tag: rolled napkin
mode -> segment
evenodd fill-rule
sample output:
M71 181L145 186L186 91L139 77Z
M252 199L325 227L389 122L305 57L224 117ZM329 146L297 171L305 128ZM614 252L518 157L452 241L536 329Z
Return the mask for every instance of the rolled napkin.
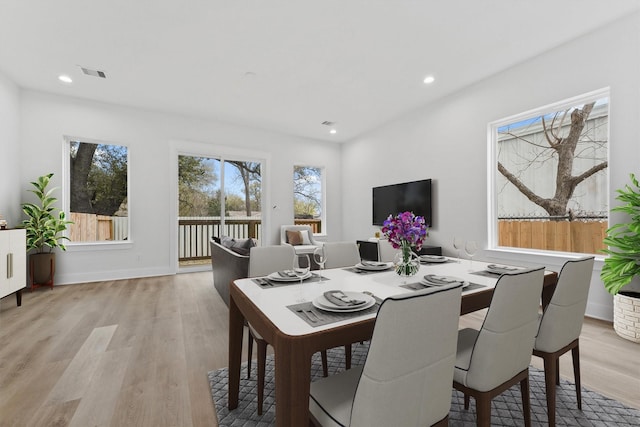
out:
M282 277L290 278L297 277L295 273L291 270L286 270L282 271L278 271L278 274Z
M326 291L323 295L328 301L337 306L356 306L361 305L366 303L366 301L362 300L353 299L344 294L341 290L332 290Z
M459 279L452 277L443 276L439 276L431 274L429 274L424 276L424 280L430 283L443 285L455 283L463 283L463 281Z

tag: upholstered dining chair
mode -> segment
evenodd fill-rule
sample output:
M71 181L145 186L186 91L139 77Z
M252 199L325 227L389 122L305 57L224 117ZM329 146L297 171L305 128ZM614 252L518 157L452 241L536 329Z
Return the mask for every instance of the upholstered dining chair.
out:
M528 370L538 325L538 315L544 277L544 268L540 267L503 275L497 280L491 302L480 330L462 329L458 334L457 353L454 374L454 388L464 393L464 408L469 409L469 396L474 396L476 403L477 426L491 426L491 403L492 399L514 385L520 383L525 425L530 427L531 421L529 398L529 377Z
M549 304L541 317L537 336L534 344L533 355L541 357L544 363L546 394L549 427L555 426L556 385L559 385L559 360L560 356L571 350L578 408L582 410L581 399L581 389L579 355L579 339L584 319L594 262L594 257L590 256L565 262L560 272L555 290Z
M323 246L327 260L325 264L325 268L337 268L354 266L361 261L358 247L355 242L347 241L341 242L325 242Z
M274 272L291 269L295 252L291 245L271 245L273 246L252 247L250 251L249 266L249 277L265 276ZM250 366L253 348L253 341L255 341L257 346L257 374L258 414L262 415L262 410L265 375L267 342L249 323L248 348L248 363L247 376L250 377ZM321 356L324 376L328 376L327 356L326 351L322 351Z
M455 360L457 335L461 298L461 285L456 284L388 297L384 300L377 315L369 350L363 365L311 383L309 404L310 410L310 421L317 426L349 426L353 427L400 426L447 426L451 402L451 385Z
M395 249L388 240L384 239L380 239L378 242L378 260L381 262L393 262L396 256L400 251L399 249Z

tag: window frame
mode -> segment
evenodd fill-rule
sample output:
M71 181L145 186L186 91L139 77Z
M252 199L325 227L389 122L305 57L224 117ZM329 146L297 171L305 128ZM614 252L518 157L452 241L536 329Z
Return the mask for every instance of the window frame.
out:
M586 103L604 98L609 99L608 114L609 122L607 128L607 162L610 158L611 108L611 92L609 86L570 98L569 98L490 122L487 126L487 241L487 252L544 255L558 257L595 255L597 259L604 259L603 254L590 254L575 252L568 252L543 249L522 248L507 246L499 246L498 225L498 195L497 188L498 164L498 152L497 148L498 136L497 131L500 127L536 116L541 116L552 112L556 112L568 107ZM610 164L605 171L607 183L610 183ZM606 199L610 201L610 185L606 185ZM607 221L610 221L610 205L607 210L608 216Z
M62 190L63 188L62 202L63 210L68 219L70 216L70 187L71 183L70 174L70 144L77 141L94 144L111 145L126 147L127 151L127 240L78 242L70 241L65 242L66 250L71 252L80 250L84 251L88 250L93 251L119 249L128 249L132 248L134 243L131 226L132 211L131 188L131 147L125 144L91 138L80 137L65 135L63 138L63 169ZM69 237L69 228L64 233L65 237Z

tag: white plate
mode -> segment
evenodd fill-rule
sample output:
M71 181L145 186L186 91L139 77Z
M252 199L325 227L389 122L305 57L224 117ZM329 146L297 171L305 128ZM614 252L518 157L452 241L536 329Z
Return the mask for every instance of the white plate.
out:
M426 255L422 255L419 257L420 261L420 262L427 263L442 263L447 261L447 258L443 256Z
M317 308L322 310L334 312L354 312L364 310L375 305L375 299L368 295L358 292L344 292L349 298L366 301L365 303L357 306L339 306L332 303L325 298L324 295L320 295L312 301L312 305Z
M284 282L300 282L301 278L297 277L298 276L290 277L285 277L281 276L278 272L273 272L275 273L272 273L267 276L269 280ZM307 279L312 276L312 272L308 272L304 277L303 275L302 280L303 280Z
M469 282L459 278L450 276L445 276L429 275L425 275L421 282L429 286L443 286L451 284L455 282L461 282L463 289L469 286ZM451 283L440 283L429 280L429 276L445 279L451 280Z
M366 262L365 264L361 263L355 264L355 268L362 270L371 271L381 271L389 269L393 267L393 263L391 262Z

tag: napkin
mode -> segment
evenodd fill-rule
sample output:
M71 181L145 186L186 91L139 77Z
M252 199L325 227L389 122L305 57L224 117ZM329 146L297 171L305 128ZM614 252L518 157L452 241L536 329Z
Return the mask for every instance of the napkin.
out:
M297 277L295 273L293 271L289 270L284 270L286 271L278 271L278 273L281 277L285 277L290 278Z
M519 269L520 268L511 266L503 265L491 264L487 266L487 270L491 270L505 272L513 272L519 270Z
M425 275L423 279L427 281L432 283L445 285L446 284L458 283L462 281L455 278L444 276L438 276L430 274L431 275Z
M369 261L364 260L360 262L362 263L361 264L366 266L379 267L387 266L387 264L383 262Z
M353 299L349 297L339 290L332 290L326 292L323 294L326 299L333 304L337 306L356 306L361 305L366 303L366 301L362 300Z

